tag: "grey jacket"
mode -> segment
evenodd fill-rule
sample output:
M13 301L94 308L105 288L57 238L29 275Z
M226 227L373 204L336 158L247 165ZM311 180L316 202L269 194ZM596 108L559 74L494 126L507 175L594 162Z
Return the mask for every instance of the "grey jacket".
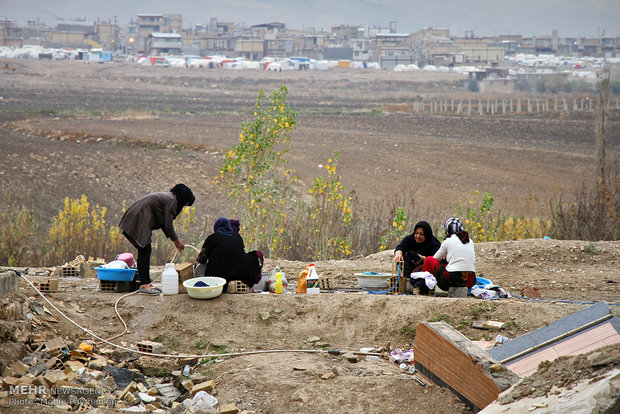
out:
M130 236L139 246L144 247L151 243L152 230L161 229L167 237L173 241L177 240L178 238L173 225L173 221L176 217L177 201L174 195L170 192L154 192L146 195L140 198L126 210L119 224L120 230Z

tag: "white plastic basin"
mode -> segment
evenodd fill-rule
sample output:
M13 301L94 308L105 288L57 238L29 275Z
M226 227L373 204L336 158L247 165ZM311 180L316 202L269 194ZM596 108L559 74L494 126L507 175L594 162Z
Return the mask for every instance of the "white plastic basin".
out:
M361 288L372 290L383 290L389 288L389 278L393 275L389 274L382 274L370 275L362 273L355 273L358 283Z
M224 278L211 276L205 276L203 277L197 277L184 281L183 284L189 296L196 299L207 299L214 298L222 294L223 288L227 281ZM196 282L201 281L210 286L204 287L193 287Z

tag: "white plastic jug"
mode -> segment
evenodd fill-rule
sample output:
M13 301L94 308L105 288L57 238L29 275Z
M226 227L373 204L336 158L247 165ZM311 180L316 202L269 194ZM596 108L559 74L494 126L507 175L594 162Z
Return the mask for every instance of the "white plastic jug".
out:
M310 264L309 267L308 274L306 278L307 288L307 294L319 294L320 292L319 277L316 271L314 264Z
M162 284L162 293L165 295L171 295L178 294L178 274L174 267L174 263L166 263L164 271L163 270L161 278Z

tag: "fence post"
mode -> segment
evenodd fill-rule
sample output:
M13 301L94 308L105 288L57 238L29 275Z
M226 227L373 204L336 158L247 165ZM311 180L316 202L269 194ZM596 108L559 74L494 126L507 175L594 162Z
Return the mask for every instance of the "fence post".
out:
M481 117L483 115L482 102L480 98L479 97L478 104L478 112Z
M471 97L468 101L468 115L471 115Z

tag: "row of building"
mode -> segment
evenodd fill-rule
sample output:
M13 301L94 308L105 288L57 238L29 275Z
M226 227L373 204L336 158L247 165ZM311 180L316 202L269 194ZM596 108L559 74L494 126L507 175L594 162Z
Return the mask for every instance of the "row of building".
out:
M96 47L122 54L135 55L141 54L166 56L181 55L242 57L255 61L268 57L281 57L302 56L314 59L363 61L379 62L383 69L407 64L449 66L468 64L495 65L504 61L505 57L518 54L553 54L565 56L616 57L620 51L620 37L585 38L581 37L559 37L555 30L549 35L530 37L515 35L479 37L468 31L464 37L452 37L447 29L424 28L414 33L398 33L396 22L390 22L387 27L342 25L326 30L293 30L278 22L248 26L218 21L214 18L207 24L184 29L181 14L139 14L126 28L109 19L105 21L59 21L54 28L32 21L25 27L19 27L10 19L0 20L0 46L22 47L26 45L38 45L48 48L83 48Z

